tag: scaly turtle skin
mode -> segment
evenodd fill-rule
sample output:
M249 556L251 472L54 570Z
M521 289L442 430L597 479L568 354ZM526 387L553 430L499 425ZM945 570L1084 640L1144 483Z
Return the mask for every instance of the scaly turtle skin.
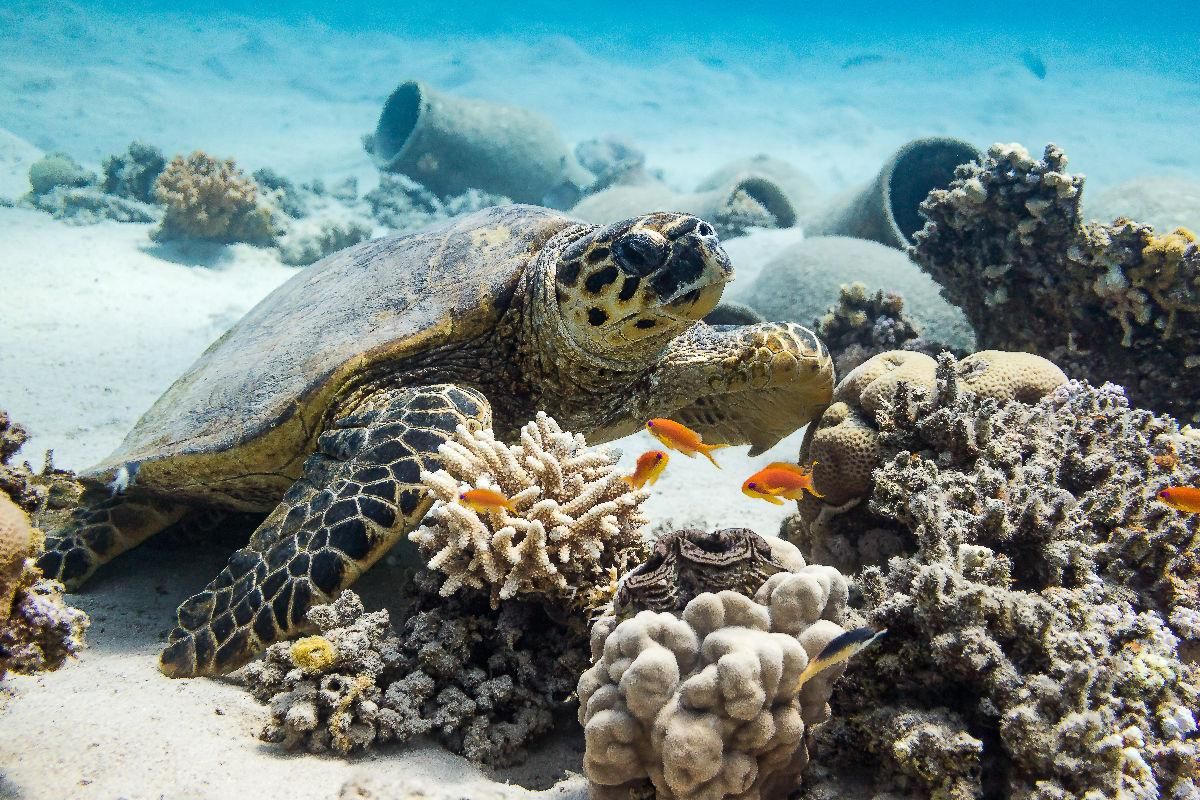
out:
M713 328L697 322L715 306L733 270L710 225L688 214L654 213L604 227L587 225L544 208L511 206L483 210L427 232L366 242L332 255L282 284L212 345L137 423L117 452L84 475L94 489L70 525L50 539L40 567L74 587L103 563L199 508L272 512L216 579L181 605L160 666L170 676L221 673L240 666L271 643L304 630L306 610L335 597L419 522L433 502L418 481L421 469L439 469L438 447L461 425L494 426L499 436L511 435L540 409L596 442L627 435L651 417L670 416L701 431L708 441L751 444L757 453L819 414L832 397L833 371L829 355L812 333L792 323Z

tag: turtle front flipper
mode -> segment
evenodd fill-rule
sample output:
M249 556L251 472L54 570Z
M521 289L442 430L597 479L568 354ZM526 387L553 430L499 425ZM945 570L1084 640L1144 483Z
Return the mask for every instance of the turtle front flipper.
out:
M46 577L62 581L71 591L79 587L98 567L179 521L190 510L185 505L160 502L145 498L111 494L107 489L94 489L84 494L80 508L74 511L70 522L63 528L47 536L44 552L38 561L38 566Z
M759 454L815 418L831 403L835 368L827 349L811 331L792 322L712 327L702 323L674 341L653 377L654 387L648 396L661 402L683 402L668 412L651 413L646 416L668 416L700 432L707 443L751 444L750 456Z
M307 628L306 613L314 605L330 602L425 516L433 500L420 482L420 471L439 469L438 447L453 435L459 424L474 429L491 426L491 406L478 391L449 384L377 393L337 420L319 437L317 452L306 461L303 474L254 534L248 546L235 552L224 570L204 590L183 602L177 612L177 623L160 658L160 670L172 677L225 673L243 665L270 644Z

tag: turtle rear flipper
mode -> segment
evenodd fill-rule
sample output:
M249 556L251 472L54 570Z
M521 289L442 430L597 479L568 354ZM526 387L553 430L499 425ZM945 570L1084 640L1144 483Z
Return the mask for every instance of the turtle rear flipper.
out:
M492 424L489 402L475 390L448 385L380 392L337 420L319 437L317 452L306 461L303 474L252 537L249 546L233 553L227 567L202 591L182 603L159 666L170 677L225 673L243 665L268 645L306 629L308 608L331 601L423 518L433 501L420 481L420 471L440 468L438 449L461 424L476 428Z
M133 496L114 495L109 489L99 488L85 492L80 508L73 512L71 520L66 526L47 537L44 552L38 561L38 566L46 577L62 581L68 589L74 590L91 576L98 567L179 521L190 511L188 506Z

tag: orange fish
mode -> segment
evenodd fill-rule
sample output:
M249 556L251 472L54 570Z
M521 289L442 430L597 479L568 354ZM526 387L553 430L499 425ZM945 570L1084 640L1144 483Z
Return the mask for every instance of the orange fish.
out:
M1177 510L1194 513L1200 512L1200 488L1183 486L1171 486L1161 490L1156 494L1159 500Z
M697 451L709 459L714 465L720 468L710 452L726 446L722 444L704 444L701 435L697 432L680 423L664 418L650 419L646 424L646 430L665 445L690 457L695 457Z
M668 454L659 450L652 450L644 453L637 459L636 468L632 475L623 477L623 480L635 489L640 489L647 484L653 485L665 470L669 460Z
M806 468L787 462L774 462L750 477L743 483L742 492L749 497L761 499L777 505L782 505L781 497L798 501L806 491L816 497L823 497L813 487L812 468L818 462L814 461L812 465Z
M501 493L492 489L482 488L476 488L459 494L459 501L479 513L498 513L502 508L512 512L516 511L511 500Z

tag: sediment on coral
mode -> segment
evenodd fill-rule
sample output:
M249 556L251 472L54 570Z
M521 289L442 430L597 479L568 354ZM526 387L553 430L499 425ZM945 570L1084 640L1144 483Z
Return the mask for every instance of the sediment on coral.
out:
M465 590L446 600L437 593L438 578L423 569L414 576L415 603L398 633L390 627L388 611L365 612L355 593L345 590L332 605L312 608L308 618L320 630L317 637L271 645L263 659L246 667L246 682L256 697L270 705L271 717L261 737L288 747L347 754L390 742L402 743L417 735L432 735L451 750L479 763L502 767L523 761L529 744L552 727L556 712L564 708L578 675L586 666L586 635L550 618L538 604L513 599L494 612L485 595Z
M472 432L460 426L456 436L439 449L444 468L434 473L422 472L421 479L438 501L421 527L408 535L435 570L445 576L440 592L448 596L464 587L490 592L494 602L518 596L536 595L575 608L592 611L607 601L611 580L647 553L641 529L648 522L640 508L650 491L631 489L616 466L620 454L612 448L587 448L583 435L564 432L552 418L541 412L520 431L519 444L509 446L497 440L490 428ZM514 509L482 514L457 501L461 493L473 488L495 488L511 500Z
M814 736L824 776L805 785L806 798L837 796L840 774L870 775L872 791L909 787L903 797L1092 799L1196 796L1200 750L1195 714L1200 705L1200 565L1197 517L1178 512L1155 499L1159 488L1200 481L1200 443L1181 433L1174 420L1132 407L1119 386L1067 381L1050 363L1029 354L977 354L958 363L947 353L933 365L914 353L879 355L842 380L831 407L806 438L800 461L818 457L816 487L830 490L825 501L805 501L782 533L853 574L860 610L870 624L890 631L871 670L852 668L833 702L834 719Z
M845 579L833 568L806 564L794 547L780 540L768 541L744 529L712 532L688 531L671 535L677 567L689 564L689 570L663 569L663 553L658 552L634 574L660 579L631 594L619 613L602 615L593 626L591 638L592 667L579 678L579 718L585 729L584 769L594 798L656 797L754 800L789 796L808 761L807 734L829 718L828 698L845 664L836 664L803 681L806 665L843 631L847 594ZM678 558L681 543L711 554L693 562ZM647 599L654 608L638 607ZM711 576L711 591L702 591Z
M1069 375L1098 385L1109 380L1124 386L1133 403L1193 421L1200 413L1200 360L1193 345L1200 335L1200 251L1194 235L1185 229L1162 231L1123 218L1109 224L1083 222L1081 211L1084 177L1068 174L1066 154L1052 143L1039 161L1017 144L997 144L977 163L960 166L949 189L932 191L920 208L929 220L909 252L942 287L947 299L962 308L976 333L979 347L1036 352L1058 363Z
M197 150L188 157L176 156L156 179L154 191L156 200L166 206L162 224L150 234L157 241L185 239L224 243L243 242L262 245L272 245L276 235L270 209L259 202L257 185L238 168L232 159L221 160Z

